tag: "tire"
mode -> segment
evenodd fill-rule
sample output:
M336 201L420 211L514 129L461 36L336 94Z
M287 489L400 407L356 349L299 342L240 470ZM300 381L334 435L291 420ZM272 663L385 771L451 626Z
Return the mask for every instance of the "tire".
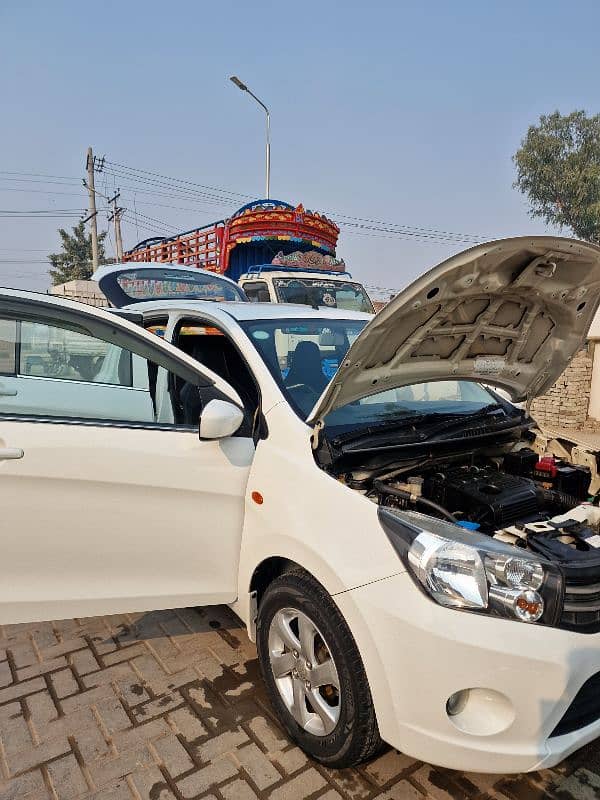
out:
M382 747L371 695L362 660L349 628L331 597L316 580L302 571L293 571L276 578L267 588L259 606L257 624L257 645L260 664L270 700L290 738L314 759L329 767L343 768L355 765L372 757Z

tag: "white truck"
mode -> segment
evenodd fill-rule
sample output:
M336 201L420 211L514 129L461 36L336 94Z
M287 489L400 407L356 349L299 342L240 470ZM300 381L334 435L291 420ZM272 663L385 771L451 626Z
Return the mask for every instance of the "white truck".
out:
M329 272L317 269L310 270L299 268L285 268L274 264L255 267L240 277L238 282L251 302L263 302L290 303L308 305L314 308L324 307L373 313L373 305L363 285L352 280L350 273Z

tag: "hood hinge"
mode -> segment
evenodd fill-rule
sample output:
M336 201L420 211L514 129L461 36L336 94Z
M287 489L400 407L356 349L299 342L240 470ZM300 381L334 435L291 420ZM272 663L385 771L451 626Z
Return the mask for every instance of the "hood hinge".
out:
M320 442L320 433L324 426L323 420L319 419L314 422L313 428L311 434L311 445L313 450L317 450L319 446Z

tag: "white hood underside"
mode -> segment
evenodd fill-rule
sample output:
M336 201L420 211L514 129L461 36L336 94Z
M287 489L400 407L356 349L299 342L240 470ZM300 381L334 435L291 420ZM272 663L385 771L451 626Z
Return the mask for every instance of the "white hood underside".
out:
M309 421L321 420L330 411L377 392L426 381L465 379L491 384L506 390L515 401L528 400L547 391L562 373L577 350L583 345L600 301L600 247L573 239L543 236L506 239L483 244L453 256L412 283L381 310L359 335L310 415Z

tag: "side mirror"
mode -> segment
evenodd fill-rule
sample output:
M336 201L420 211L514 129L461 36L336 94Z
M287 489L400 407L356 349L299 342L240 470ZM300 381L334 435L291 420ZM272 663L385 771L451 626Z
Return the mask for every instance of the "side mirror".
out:
M231 436L239 429L244 419L244 414L238 407L231 402L217 399L213 399L208 402L202 412L199 422L199 437L203 440L219 439Z

